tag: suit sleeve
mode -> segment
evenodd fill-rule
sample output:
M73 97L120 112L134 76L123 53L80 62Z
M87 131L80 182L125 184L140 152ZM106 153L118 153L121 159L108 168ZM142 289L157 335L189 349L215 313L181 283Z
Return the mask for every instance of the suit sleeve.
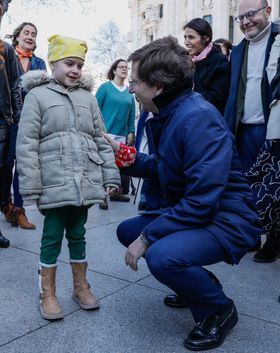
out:
M202 228L211 223L219 208L219 204L221 196L227 185L230 171L232 155L232 142L230 134L222 122L215 116L216 112L207 110L208 111L201 111L198 116L189 118L187 126L185 126L181 144L183 151L183 171L185 179L185 192L179 203L172 207L165 209L165 213L160 216L144 228L143 233L147 237L148 241L152 243L161 238L172 233L189 229Z

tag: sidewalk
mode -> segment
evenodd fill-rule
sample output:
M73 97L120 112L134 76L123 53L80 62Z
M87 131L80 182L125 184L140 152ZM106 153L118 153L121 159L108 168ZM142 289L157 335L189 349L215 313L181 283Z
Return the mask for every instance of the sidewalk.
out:
M171 292L151 276L145 262L141 260L138 272L131 271L124 263L124 248L118 243L115 233L118 222L137 214L136 208L133 204L111 203L110 211L103 211L95 206L91 208L87 225L87 252L89 265L88 278L92 288L101 302L100 311L92 312L81 310L71 298L72 280L68 257L68 250L65 242L59 259L57 295L66 315L63 321L49 322L41 318L38 307L38 286L37 269L43 218L34 206L27 207L27 213L31 221L37 225L37 231L27 231L11 227L1 216L0 225L4 235L11 240L11 247L7 249L0 249L0 353L165 353L181 353L188 352L182 345L183 338L194 325L189 311L184 309L172 309L164 306L162 302L165 294ZM257 264L252 261L252 254L248 254L238 266L233 267L223 263L210 267L220 279L227 294L234 299L239 313L239 323L227 338L223 346L214 352L221 353L278 353L280 349L280 304L278 300L280 293L280 260L270 264Z

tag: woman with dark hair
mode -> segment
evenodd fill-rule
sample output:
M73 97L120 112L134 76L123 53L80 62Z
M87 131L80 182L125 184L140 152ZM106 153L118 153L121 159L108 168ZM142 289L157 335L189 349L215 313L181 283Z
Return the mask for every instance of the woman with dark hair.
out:
M132 145L134 144L135 126L135 105L134 96L128 92L128 87L124 84L128 74L128 67L127 62L123 59L117 59L111 66L107 74L109 80L101 85L96 92L96 97L104 119L105 124L108 134L116 140L122 142ZM117 194L110 196L110 200L113 201L130 202L130 197L123 195L129 193L129 177L125 176L122 176L121 181L121 187ZM99 207L102 209L108 209L108 205L107 202Z
M228 61L222 53L218 49L213 46L212 39L212 29L209 23L201 18L195 18L187 23L184 27L184 31L185 45L192 60L195 66L194 81L194 90L204 96L204 98L214 105L223 114L229 91L230 73L230 65Z
M36 226L29 221L25 213L23 206L23 200L19 192L18 174L16 169L13 176L12 170L13 170L16 157L14 148L12 148L8 156L8 162L7 166L10 170L8 179L1 185L4 197L1 201L2 208L1 209L5 216L6 220L14 226L19 226L24 229L36 229ZM21 76L26 72L30 70L46 70L46 66L44 60L35 56L34 52L36 48L37 27L33 23L27 22L23 22L14 30L13 35L6 36L12 40L12 45L14 48L18 63L19 75ZM10 143L15 146L17 136L18 126L14 125L12 129L12 133ZM10 196L10 189L13 182L14 198L13 203ZM26 93L21 90L22 98L23 100Z
M10 180L12 176L12 171L8 166L8 156L16 149L12 139L13 131L17 126L19 120L22 103L19 85L19 79L17 61L12 47L7 43L1 40L0 41L0 120L0 198L0 207L4 206L2 203L5 198L4 192L8 190L3 188L3 186L9 178ZM4 248L9 246L9 240L4 237L0 230L0 247ZM2 0L0 0L0 23L3 13Z
M216 39L213 43L219 46L221 51L227 58L229 60L232 49L232 45L231 41L228 40L223 38L218 38L220 39Z

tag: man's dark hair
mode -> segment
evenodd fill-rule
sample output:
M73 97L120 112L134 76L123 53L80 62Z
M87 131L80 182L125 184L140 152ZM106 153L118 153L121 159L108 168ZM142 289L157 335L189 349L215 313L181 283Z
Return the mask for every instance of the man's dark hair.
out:
M186 28L190 28L197 32L200 36L205 36L209 37L208 42L207 40L206 45L210 43L212 41L212 37L213 35L211 25L205 20L201 18L196 18L186 23L187 24L183 27L184 31Z
M111 66L109 70L108 69L107 77L111 82L115 77L114 71L116 70L119 63L122 62L126 62L126 60L120 58L120 59L115 60L113 64Z
M194 68L190 57L185 48L178 44L177 39L171 36L167 36L152 42L135 51L129 56L128 61L138 62L138 78L150 86L157 86L163 88L163 90L170 88L174 85L180 83L185 79L192 79L193 77Z
M6 37L11 39L12 41L12 45L14 48L18 45L18 41L17 39L24 27L28 25L34 28L37 36L37 28L33 23L29 22L24 22L18 26L14 31L12 35L7 35ZM36 49L36 45L35 44L34 50Z

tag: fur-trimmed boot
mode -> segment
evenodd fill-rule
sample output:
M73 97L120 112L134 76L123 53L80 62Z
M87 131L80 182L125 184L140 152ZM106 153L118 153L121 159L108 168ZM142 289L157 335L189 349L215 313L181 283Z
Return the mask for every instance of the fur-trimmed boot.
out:
M49 320L54 320L61 319L65 316L57 300L55 293L56 287L55 289L56 271L57 267L47 267L39 265L39 277L40 299L40 308L41 314L43 318Z
M97 300L93 294L90 290L90 286L86 278L87 262L79 263L73 263L72 261L71 265L73 277L73 286L74 288L73 292L72 297L79 305L83 309L88 310L97 309L99 308L99 304Z

